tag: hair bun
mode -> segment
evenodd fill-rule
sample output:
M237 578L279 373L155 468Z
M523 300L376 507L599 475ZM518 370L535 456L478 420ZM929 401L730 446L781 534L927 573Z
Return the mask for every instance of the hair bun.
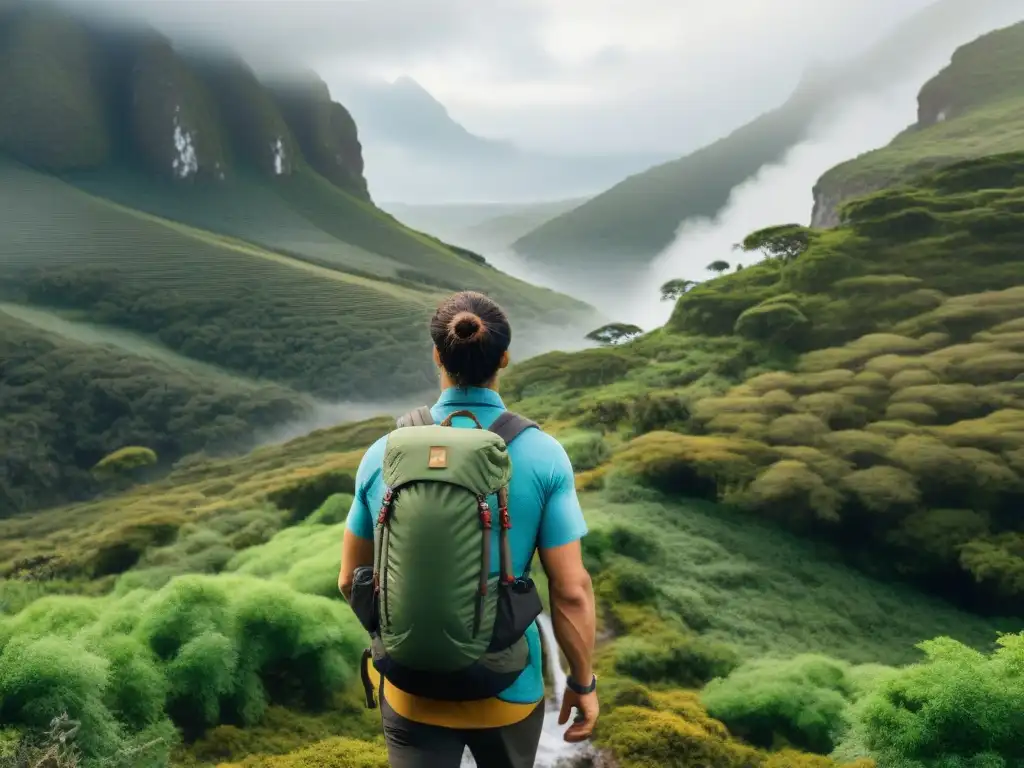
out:
M477 337L481 332L483 327L482 320L476 315L470 312L463 312L457 314L452 318L450 329L453 335L460 341L470 341Z

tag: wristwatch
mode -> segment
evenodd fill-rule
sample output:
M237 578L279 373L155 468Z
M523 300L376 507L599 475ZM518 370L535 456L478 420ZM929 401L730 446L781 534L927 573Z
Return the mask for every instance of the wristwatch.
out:
M596 690L596 675L593 675L590 684L584 687L574 681L571 675L566 675L566 684L569 689L580 695L588 694Z

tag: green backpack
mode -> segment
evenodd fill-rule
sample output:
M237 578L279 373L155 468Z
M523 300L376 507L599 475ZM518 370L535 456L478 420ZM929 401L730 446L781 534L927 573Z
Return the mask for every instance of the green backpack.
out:
M374 539L374 567L357 569L352 592L352 607L371 636L370 658L381 676L403 691L428 698L465 701L493 697L517 680L530 660L525 632L543 609L528 567L522 576L514 575L507 531L514 522L508 509L508 487L512 469L507 447L524 430L538 425L507 411L486 431L470 411L458 411L436 426L426 406L402 417L388 437L383 463L384 499L377 518ZM498 527L498 574L493 576L492 528ZM453 428L453 417L471 417L477 428ZM487 498L497 495L496 514Z

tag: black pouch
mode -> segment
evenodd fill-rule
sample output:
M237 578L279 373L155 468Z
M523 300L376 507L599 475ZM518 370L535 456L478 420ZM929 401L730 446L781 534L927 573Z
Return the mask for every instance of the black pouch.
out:
M491 642L488 651L492 652L505 650L521 638L529 627L543 611L543 606L534 582L530 577L518 578L510 584L499 582L497 614Z
M373 566L362 566L354 570L352 588L349 602L357 618L370 635L376 634L379 629L379 603L378 596L374 587Z

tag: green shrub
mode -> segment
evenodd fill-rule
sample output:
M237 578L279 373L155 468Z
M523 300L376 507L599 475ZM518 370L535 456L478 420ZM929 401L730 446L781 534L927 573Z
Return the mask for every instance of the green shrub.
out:
M746 662L724 678L710 681L700 696L711 716L722 721L733 734L759 747L772 748L781 743L826 755L834 749L845 726L844 715L855 689L849 677L849 664L819 655L802 655L784 660L767 659Z
M629 410L629 417L632 428L635 434L642 434L658 430L683 430L690 417L689 409L684 400L676 395L658 393L643 395L631 404Z
M859 469L864 469L878 464L885 463L888 455L894 445L894 441L884 435L866 431L852 430L835 431L826 436L823 441L824 446L834 454L849 462Z
M298 480L268 495L268 499L280 509L289 511L293 521L303 520L321 507L330 496L337 494L353 494L355 490L355 482L350 474L338 471L330 471Z
M615 462L631 474L658 491L711 499L717 498L720 485L751 476L753 472L753 465L749 456L763 454L767 449L756 442L710 436L695 436L666 432L652 432L635 439L615 457Z
M151 448L135 446L127 446L109 454L99 461L92 470L98 474L105 475L120 475L129 474L140 469L156 465L158 460L157 454Z
M382 743L362 741L343 737L337 737L318 742L307 747L285 755L275 756L251 756L239 763L224 764L219 768L388 768L389 764L386 749Z
M767 437L769 442L775 445L797 446L801 445L812 446L819 444L829 431L828 425L819 417L808 413L801 414L790 414L778 417L769 425Z
M840 494L802 461L787 459L775 463L756 478L749 488L745 498L745 506L757 512L761 512L791 523L798 523L817 520L829 522L839 521L838 513L842 499Z
M576 433L559 440L568 455L573 468L577 473L593 469L604 463L610 456L610 451L602 435L595 433Z
M856 471L843 478L842 487L865 509L872 513L883 514L909 510L915 507L920 500L920 492L914 477L908 473L895 467L883 466L875 466L865 469Z
M614 668L617 673L626 675L644 683L667 683L684 687L699 687L714 678L726 676L737 664L740 658L730 647L698 636L687 637L677 633L665 632L653 637L625 637L616 643Z
M237 576L188 576L177 578L158 591L136 590L123 596L42 598L17 615L0 620L0 721L39 732L62 711L82 724L77 743L87 758L106 758L127 747L122 735L161 731L169 718L190 737L224 721L253 725L271 702L307 709L323 708L334 693L352 681L352 669L366 638L345 603L297 593L282 584Z
M661 547L658 541L626 525L618 524L609 528L609 542L611 550L621 555L642 563L649 563L659 559L661 552Z
M745 310L738 317L734 326L734 332L741 337L754 341L785 345L796 345L802 340L810 324L809 320L798 307L786 302L769 301Z
M710 768L754 768L760 764L759 756L753 749L729 740L695 722L690 721L672 712L658 711L636 706L623 706L615 709L600 721L599 744L610 750L621 768L688 768L695 766Z
M1024 759L1024 742L1020 738L1020 720L1024 705L1024 634L1000 636L996 652L986 655L949 638L941 637L919 644L926 658L884 679L879 686L854 707L853 718L867 745L883 765L913 765L931 768L954 765L1015 765Z
M52 719L65 711L71 719L82 723L76 742L86 756L110 755L117 750L120 740L117 721L102 701L108 667L106 660L75 645L72 641L58 637L16 637L7 644L0 656L0 722L42 731L48 727Z
M348 493L336 493L331 495L321 504L319 508L302 522L308 525L333 525L345 522L353 502L353 495Z
M627 561L619 561L606 573L605 578L610 579L616 600L630 603L652 603L658 595L658 590L655 584L642 567Z

